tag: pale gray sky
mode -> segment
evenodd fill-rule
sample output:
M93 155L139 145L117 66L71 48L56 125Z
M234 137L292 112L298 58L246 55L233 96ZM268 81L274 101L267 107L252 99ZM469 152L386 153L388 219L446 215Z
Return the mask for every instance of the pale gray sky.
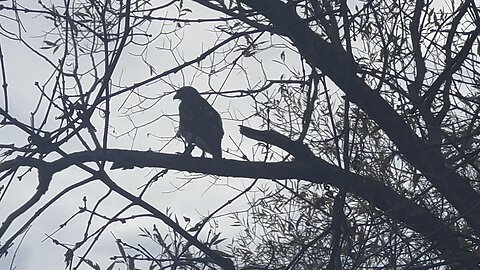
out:
M218 179L208 178L196 179L187 185L181 186L187 181L181 172L170 171L167 176L158 181L146 194L145 199L162 211L169 206L183 223L183 216L191 217L193 226L202 215L207 215L239 192L227 185L241 188L251 183L250 179ZM50 240L42 242L46 235L53 232L83 204L82 197L87 196L90 208L108 190L99 182L94 182L66 195L36 220L19 248L14 264L19 269L64 269L64 249L54 245ZM9 111L12 116L25 123L29 123L30 115L38 101L40 93L34 84L37 80L43 85L51 74L53 68L18 42L0 37L8 77ZM160 150L175 133L176 122L167 117L162 117L151 124L139 129L134 140L128 136L109 139L109 147L140 150ZM116 224L111 226L88 257L98 262L103 269L108 266L110 256L118 254L114 240L110 232L125 241L136 244L138 240L139 225L151 229L153 223L160 225L160 221L149 219L141 219L125 224ZM112 114L111 123L117 135L132 129L132 123L139 125L151 122L161 114L176 115L178 103L167 96L150 109L125 118L124 110L119 108L126 97L125 93L112 101ZM192 24L185 28L184 41L177 50L175 57L181 63L180 54L187 60L193 59L201 52L212 46L217 35L213 30L213 24ZM283 48L259 53L255 58L241 58L240 63L249 73L250 85L265 80L264 71L268 79L279 79L285 69L273 63L273 59L279 60ZM214 107L222 114L226 134L223 141L223 150L235 148L229 137L239 140L238 125L227 112L247 115L253 112L251 99L227 99L220 97L215 100ZM124 87L151 77L149 70L139 58L130 53L139 53L139 47L125 52L115 73L113 83ZM0 220L24 202L35 192L37 178L35 173L28 173L21 182L14 180L10 191L0 204ZM87 174L73 168L55 175L49 190L36 207L25 213L7 232L6 239L46 201L67 186L83 179ZM41 47L43 38L38 37L52 26L52 22L32 13L20 14L26 31L21 34L35 49ZM134 193L138 193L137 188L147 182L153 174L151 169L136 169L127 171L117 170L111 174L121 186ZM157 49L169 41L160 36L149 48L147 60L159 73L177 65L170 52ZM69 223L66 229L60 230L54 237L64 242L73 243L80 240L86 225L87 215L80 215ZM208 90L207 76L192 77L195 71L191 68L164 79L177 85L192 84L202 91ZM0 131L0 143L21 146L27 142L26 134L13 127L3 127ZM222 89L245 89L248 85L243 73L234 69ZM138 91L143 95L154 97L172 89L163 82L142 86ZM107 215L123 207L126 201L118 196L111 196L101 206L99 211ZM208 18L218 16L186 0L184 5L194 11L188 18ZM236 234L228 218L222 218L219 231L226 231L227 237ZM0 269L9 269L14 251L18 244L18 239L7 257L0 258ZM228 71L212 76L210 83L219 90ZM174 140L162 151L169 153L181 151L183 146L180 141ZM16 32L16 25L4 18L0 18L1 26ZM82 150L77 140L62 147L66 151ZM246 207L243 200L225 209L222 214L235 209L240 210ZM30 9L40 9L38 2L17 0ZM58 126L58 122L52 118L60 113L54 110L46 127L51 128ZM249 149L253 143L247 141L243 150L251 157ZM43 50L55 63L61 54L52 55L47 51ZM260 70L259 60L270 67L265 71ZM287 54L287 61L298 64L298 60ZM160 28L158 23L152 23L151 33ZM97 115L98 131L102 131L102 121ZM134 104L139 100L133 96L126 104ZM40 113L35 121L37 125L44 115ZM168 138L162 140L148 134ZM225 153L224 158L236 158ZM4 10L0 14L12 14ZM174 17L176 12L170 11L170 15ZM255 125L255 117L249 124ZM80 269L90 269L86 265ZM3 107L3 94L0 100ZM183 187L176 191L176 187Z

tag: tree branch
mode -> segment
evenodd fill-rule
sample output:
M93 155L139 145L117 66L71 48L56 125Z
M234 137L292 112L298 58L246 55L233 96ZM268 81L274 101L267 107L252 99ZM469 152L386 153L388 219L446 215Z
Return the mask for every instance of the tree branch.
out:
M279 162L273 163L240 161L223 159L219 160L189 157L181 155L115 149L99 149L94 151L77 152L48 163L48 167L54 173L62 171L76 164L102 160L113 162L111 169L141 167L159 167L177 170L231 177L275 179L297 179L322 184L330 184L369 201L372 205L381 210L389 217L399 221L420 234L433 243L436 248L441 251L446 261L450 261L462 259L469 262L475 262L480 260L468 251L467 245L462 237L451 228L427 210L408 199L400 195L382 183L372 178L358 175L341 169L307 153L301 152L295 155L297 160L290 162ZM284 149L298 149L298 142L291 141L287 137L273 131L257 131L246 127L242 128L244 134L278 146ZM0 164L0 172L20 166L36 167L45 163L33 158L19 157L13 160ZM159 211L149 206L147 210L158 215ZM138 200L125 193L132 202L137 202Z
M427 178L446 198L459 212L473 229L476 235L480 235L480 194L474 190L467 180L446 166L446 160L431 149L415 134L404 120L381 96L356 75L357 71L357 63L346 53L342 47L328 43L319 35L311 29L305 21L300 18L291 2L286 4L278 0L264 0L260 1L248 0L241 1L268 18L277 27L281 29L285 36L291 39L302 55L312 66L320 69L343 91L347 94L347 98L363 110L379 125L401 152L408 162L422 172Z

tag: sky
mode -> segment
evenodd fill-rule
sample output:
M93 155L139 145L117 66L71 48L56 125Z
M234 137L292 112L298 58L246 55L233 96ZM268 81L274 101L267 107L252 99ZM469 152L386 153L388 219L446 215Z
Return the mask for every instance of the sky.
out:
M174 88L161 80L136 89L140 93L153 99L144 104L149 110L140 110L129 116L125 107L139 103L137 97L122 95L112 101L110 148L161 151L167 153L182 151L183 145L179 140L170 140L175 134L178 124L176 120L178 102L171 99L171 95L159 100L155 98ZM66 194L39 217L28 231L21 245L17 240L7 257L0 258L0 269L64 269L64 249L45 239L47 234L52 234L83 205L83 198L87 197L87 204L91 207L108 191L103 184L97 181ZM253 180L205 177L197 179L183 173L170 171L167 176L157 181L144 198L159 209L171 208L171 212L177 215L182 225L186 226L183 217L190 217L192 225L237 194L243 188L249 185ZM112 83L122 88L151 77L149 68L137 54L147 49L144 58L159 73L175 66L184 59L192 59L211 46L217 38L217 34L212 30L213 24L192 24L185 27L184 39L174 55L160 47L175 41L160 37L147 48L138 46L125 52L113 77ZM9 112L13 117L27 124L31 123L31 115L38 103L41 94L34 82L42 84L50 80L53 68L21 43L1 36L0 41L3 51L8 81ZM264 80L266 75L269 79L277 79L287 71L279 65L272 65L277 68L262 71L259 67L262 61L271 64L274 59L279 60L283 48L260 53L254 58L241 58L240 63L249 73L248 82L243 72L235 70L227 77L225 72L211 77L203 76L196 77L194 68L165 78L176 86L193 85L203 92L211 86L216 90L244 89ZM253 112L252 100L246 98L238 99L215 98L211 96L208 100L222 115L226 135L223 141L224 158L238 158L224 151L237 148L231 140L240 141L237 125L241 123L256 127L260 121L254 118L246 123L234 119L242 115L247 116ZM113 224L103 235L90 258L98 262L103 270L110 264L109 256L118 254L113 235L131 243L139 241L139 227L151 228L154 223L162 229L160 220L139 219L126 224ZM4 219L8 213L22 204L35 192L37 177L36 172L30 172L20 181L14 179L9 191L0 203L0 220ZM44 47L43 40L53 40L41 36L52 27L52 22L40 15L19 13L23 24L22 37L34 48ZM118 184L132 192L138 193L138 188L148 181L156 171L150 168L145 169L123 170L110 172ZM55 175L49 190L38 204L43 204L66 187L89 176L79 169L71 168ZM54 234L54 238L69 243L74 243L80 239L87 223L88 215L78 215L68 222L68 226ZM0 127L0 144L13 144L21 147L27 143L27 135L13 126ZM126 200L115 195L110 197L101 204L99 212L108 215L125 206ZM184 6L194 10L187 18L210 18L218 16L186 0ZM18 32L18 25L5 17L13 15L4 10L0 12L0 22L5 29ZM226 217L219 220L221 228L226 236L232 237L237 233L231 226L232 221ZM35 212L37 207L23 214L7 232L5 239ZM245 210L247 206L244 199L226 208L221 214L234 210ZM59 111L52 111L46 127L53 130L59 124L53 117L60 115ZM66 152L80 151L82 147L78 142L72 141L63 148ZM43 119L46 104L43 100L34 121L37 126ZM37 1L16 1L32 9L40 9ZM252 142L247 141L240 145L250 158ZM60 55L42 50L55 63ZM127 136L117 136L131 130L135 126L144 126ZM152 24L148 30L154 32L159 30L159 24ZM287 54L287 61L298 62ZM96 123L101 126L101 119L97 114ZM3 94L0 99L3 109L4 99ZM171 11L168 15L174 17L175 11ZM209 61L218 59L207 58L205 65ZM85 265L79 269L91 269ZM195 151L193 155L199 155L200 151ZM138 213L136 209L128 214Z
M174 153L183 151L183 143L174 138L178 124L178 101L172 100L172 93L177 86L193 85L201 92L258 88L267 79L288 79L302 68L298 54L288 50L289 42L265 33L261 40L274 42L277 46L258 53L251 57L240 57L238 63L243 69L225 70L221 72L213 72L205 67L201 71L196 64L186 69L135 89L135 95L121 94L111 101L110 132L107 145L111 148L160 151L164 153ZM84 197L89 209L109 192L101 182L95 181L66 194L39 217L25 235L21 246L18 238L7 257L0 258L0 269L64 269L64 249L54 244L46 235L50 235L63 242L73 244L81 239L89 218L86 214L74 215L84 203ZM126 88L195 58L218 42L219 34L214 30L218 23L192 23L182 26L184 31L159 36L147 46L141 32L136 32L138 44L126 47L113 76L111 83L115 90ZM170 170L167 175L155 182L145 195L146 201L163 211L168 208L184 228L189 228L252 183L251 179L201 177ZM38 111L33 118L35 127L42 122L47 106L36 84L51 89L53 67L23 44L0 35L0 44L3 51L8 87L9 114L23 123L30 124L32 114L41 100ZM240 159L237 147L253 160L252 146L255 142L241 137L238 131L239 123L259 129L261 120L254 112L254 101L249 98L229 98L212 96L206 97L222 116L225 133L222 147L224 159ZM160 221L149 218L139 218L125 224L115 223L103 234L89 256L104 269L111 263L110 257L119 253L116 247L115 237L131 244L141 243L147 247L155 248L148 240L139 237L141 227L151 229L155 223L163 233L168 230ZM47 42L57 40L49 32L53 23L44 16L33 13L18 13L22 22L20 26L11 19L15 14L0 8L0 33L7 31L18 33L34 48L45 54L52 63L56 64L62 53L40 48ZM21 180L14 178L6 196L0 200L0 224L11 211L24 203L35 191L37 180L36 171L28 172ZM89 176L79 168L70 168L55 175L48 191L36 207L24 213L11 227L1 242L12 234L42 205L65 188ZM141 187L160 169L151 168L137 169L129 170L115 170L109 172L116 183L132 193L138 194ZM0 144L14 144L19 147L27 144L27 135L14 126L0 127ZM106 216L111 215L126 205L127 201L117 195L111 195L98 207L98 212ZM202 19L223 16L185 0L183 6L189 10L183 18ZM233 222L228 216L223 216L210 225L222 232L224 237L229 237L228 243L241 230L231 226ZM155 20L143 27L154 36L161 31L171 31L176 25L163 25ZM221 211L220 215L235 211L245 211L248 206L243 198ZM62 113L54 108L47 118L46 129L53 130L60 124L60 120L54 118ZM41 9L36 0L0 1L5 7L15 2L31 9ZM85 149L77 140L72 140L61 148L68 153ZM229 55L227 59L231 61L241 53L232 44L219 49ZM200 63L202 67L224 60L223 55L217 54L207 58ZM103 121L100 113L96 112L92 120L99 135L102 131ZM166 13L158 12L153 15L176 18L178 11L173 8ZM84 57L79 61L84 71L89 65L89 57ZM123 215L127 216L145 212L135 208ZM52 0L43 2L48 6L59 4L64 1ZM93 223L94 228L104 223L99 217ZM82 84L88 86L91 79L86 75ZM4 95L0 93L0 107L5 105ZM245 46L247 40L239 38L239 46ZM296 70L291 71L282 65L283 61ZM159 6L170 1L151 1ZM50 155L46 160L55 160L59 155ZM261 180L258 185L269 185L268 180ZM59 226L68 220L67 226L59 231ZM255 188L248 196L252 197L257 194ZM199 156L201 151L195 150L193 156ZM91 269L86 264L79 269ZM191 219L191 223L187 224L185 217ZM83 44L88 44L89 40L82 40ZM67 81L68 87L73 85L71 81ZM173 45L176 51L168 50ZM248 122L239 120L248 117ZM353 0L348 3L362 2Z

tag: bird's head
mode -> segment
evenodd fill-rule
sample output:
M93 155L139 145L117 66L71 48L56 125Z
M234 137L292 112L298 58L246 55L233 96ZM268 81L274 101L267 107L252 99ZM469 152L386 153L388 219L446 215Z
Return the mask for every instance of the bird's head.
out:
M177 90L175 95L174 95L173 99L180 99L178 100L190 99L188 98L199 96L199 92L194 88L190 86L184 86Z

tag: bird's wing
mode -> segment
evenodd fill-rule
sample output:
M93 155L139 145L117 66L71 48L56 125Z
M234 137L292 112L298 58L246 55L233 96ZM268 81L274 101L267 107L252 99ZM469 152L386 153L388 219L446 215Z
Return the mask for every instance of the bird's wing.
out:
M205 114L204 118L209 119L210 124L220 137L222 137L224 133L222 125L222 121L220 116L219 113L204 99L202 97L200 101L199 99L199 103L198 108L201 113L201 114Z
M194 100L182 101L179 108L181 130L182 128L184 133L189 133L196 137L195 144L204 150L215 155L221 155L221 141L224 133L221 118L217 111L205 100L199 97Z

